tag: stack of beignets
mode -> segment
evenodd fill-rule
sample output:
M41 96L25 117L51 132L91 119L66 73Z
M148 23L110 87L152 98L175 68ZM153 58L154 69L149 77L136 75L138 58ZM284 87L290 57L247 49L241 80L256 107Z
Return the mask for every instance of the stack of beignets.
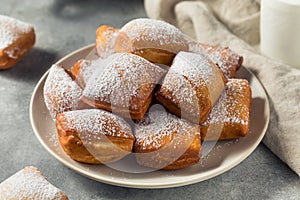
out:
M95 47L99 58L94 60L80 59L68 70L55 65L51 68L44 87L45 102L56 124L59 140L64 150L71 158L80 162L95 164L116 162L130 153L134 153L138 164L142 166L158 169L179 169L199 163L201 146L201 140L227 140L246 136L249 131L250 119L251 89L247 80L235 78L236 71L242 66L243 58L228 48L203 44L196 42L185 35L175 27L165 22L147 19L134 19L119 29L108 26L101 26L97 29ZM156 110L148 109L156 104L163 106L164 110ZM78 105L79 103L89 106L89 110Z

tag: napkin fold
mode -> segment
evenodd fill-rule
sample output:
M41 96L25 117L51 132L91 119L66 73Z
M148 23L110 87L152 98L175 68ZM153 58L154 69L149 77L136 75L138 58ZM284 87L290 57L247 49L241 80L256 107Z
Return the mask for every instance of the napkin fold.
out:
M182 1L178 0L144 0L147 14L151 18L164 20L175 25L185 33L200 42L230 47L233 50L244 57L244 66L253 72L259 79L265 88L269 98L271 114L269 126L263 141L266 146L300 176L300 150L299 146L300 142L300 70L291 67L278 61L268 58L258 53L253 46L259 44L259 28L260 6L260 0L250 0L246 1L234 0L229 0L225 1L221 0Z

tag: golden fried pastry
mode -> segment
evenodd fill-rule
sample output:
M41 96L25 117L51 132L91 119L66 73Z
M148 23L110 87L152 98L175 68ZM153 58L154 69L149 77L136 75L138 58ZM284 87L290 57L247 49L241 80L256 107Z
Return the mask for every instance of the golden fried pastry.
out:
M119 29L111 27L106 25L102 25L101 27L100 25L96 31L96 51L98 56L103 59L108 57L113 54L119 52L124 48L118 47L116 46L121 45L123 44L121 43L125 43L127 48L127 40L128 38L119 33Z
M178 29L172 25L163 21L151 19L142 18L133 20L124 25L120 30L107 26L100 26L97 31L96 39L96 43L97 51L99 56L104 55L115 52L123 52L132 53L140 56L146 59L151 62L163 64L170 65L172 61L176 54L180 51L188 51L188 45L186 41L186 36Z
M233 139L246 136L249 132L250 120L251 94L251 89L247 80L243 79L228 79L225 89L215 106L213 108L208 118L201 126L201 130L202 140L218 140Z
M134 131L136 139L134 150L137 161L139 165L158 169L179 169L193 165L199 162L199 156L201 147L200 130L199 125L193 124L185 120L163 111L155 110L157 111L152 111L146 114L145 118L138 122L135 126Z
M83 92L83 101L89 105L98 108L110 111L128 118L137 119L142 119L146 112L152 99L152 93L156 85L165 73L165 70L136 55L125 53L118 53L112 55L105 60L105 65L100 73L96 73L89 79Z
M221 70L226 78L234 78L237 70L242 66L243 61L243 57L237 54L227 47L224 48L219 46L215 46L207 44L199 43L195 41L190 41L189 44L189 51L195 53L199 53L207 55L207 57L211 59L214 63L218 65Z
M62 66L53 64L50 70L43 89L43 91L45 104L50 113L53 120L55 120L57 114L61 113L65 111L73 110L78 109L83 105L81 101L82 90L69 74L67 70L65 70Z
M140 166L156 169L181 169L198 163L200 158L201 140L221 140L239 138L248 134L250 122L251 89L247 80L239 79L232 79L243 62L243 58L230 49L196 42L184 34L175 27L163 21L148 19L136 19L129 22L119 29L104 25L98 28L96 34L96 51L99 57L95 60L80 59L71 67L70 71L56 65L51 68L44 86L44 95L45 103L56 123L59 142L66 154L76 161L91 164L106 164L118 161L133 151L137 162ZM134 136L128 123L129 119L136 120L134 124ZM157 103L168 111L148 107ZM82 110L82 105L87 105L91 108Z
M32 48L35 42L35 33L34 28L30 25L26 23L10 17L2 15L0 15L0 69L6 69L11 67L15 65L18 61L22 59L27 52Z
M73 159L77 161L92 164L102 164L114 162L121 159L132 152L133 144L135 139L128 123L122 118L106 111L98 109L87 109L85 110L78 110L65 112L57 115L56 124L58 135L60 143L65 152Z
M185 52L180 52L175 58L170 69L165 77L161 86L156 94L156 99L167 108L169 112L187 119L195 123L203 123L206 119L213 106L221 94L225 86L225 79L220 69L210 60L205 55Z
M61 191L61 190L54 186L46 180L42 173L35 167L30 166L24 168L7 179L0 184L0 199L7 200L19 200L23 199L38 200L68 200L68 196Z
M91 71L91 64L92 62L90 60L80 59L71 67L70 71L75 78L76 81L81 88L84 88L86 83L86 81L91 75L93 71L92 69Z

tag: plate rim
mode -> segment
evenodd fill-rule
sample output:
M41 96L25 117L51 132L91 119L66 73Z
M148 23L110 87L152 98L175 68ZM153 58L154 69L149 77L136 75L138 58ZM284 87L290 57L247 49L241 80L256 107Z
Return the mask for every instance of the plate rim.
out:
M33 110L34 99L41 84L45 79L48 75L51 65L48 70L44 73L36 84L34 89L30 100L29 111L30 123L33 130L37 138L42 145L52 156L58 160L63 164L78 173L84 176L97 181L100 182L112 185L130 188L149 189L169 188L173 188L182 186L189 185L207 180L217 176L235 167L246 159L255 150L262 140L268 128L269 123L270 119L270 106L268 96L266 91L263 85L260 81L250 70L243 66L247 72L251 74L251 78L255 79L255 80L263 90L263 94L265 101L266 122L262 130L262 134L260 134L256 141L249 150L245 152L241 155L241 159L235 161L220 170L219 168L215 168L209 171L216 171L205 176L201 178L196 177L187 181L174 181L167 184L165 183L160 183L152 184L140 182L135 184L130 182L123 181L119 179L109 179L105 177L98 178L94 176L89 172L80 168L65 160L61 157L45 143L37 129L34 123L33 116L34 115ZM66 55L57 61L55 64L58 64L64 61L78 53L82 51L90 49L92 50L96 45L93 43L80 48Z

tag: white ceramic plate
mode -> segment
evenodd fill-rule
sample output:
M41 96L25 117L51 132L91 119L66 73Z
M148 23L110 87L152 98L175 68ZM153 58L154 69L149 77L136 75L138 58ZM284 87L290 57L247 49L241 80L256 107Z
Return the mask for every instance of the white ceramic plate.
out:
M129 173L122 170L117 170L104 165L90 165L77 162L68 157L63 151L57 139L55 125L50 116L44 103L43 92L43 88L48 72L44 74L38 83L33 93L30 105L30 116L32 127L37 137L46 150L51 153L54 157L67 166L79 173L95 180L110 184L121 186L136 188L164 188L182 186L202 181L214 177L227 171L237 165L252 153L262 139L268 126L269 118L269 105L267 97L263 87L254 75L243 66L238 72L237 76L248 80L251 86L253 99L252 103L250 131L247 137L237 140L217 142L208 154L202 159L200 163L194 166L183 169L171 171L167 171L161 170L144 173ZM63 58L58 62L67 68L71 67L76 61L82 58L92 58L94 55L94 45L89 45L70 54Z

